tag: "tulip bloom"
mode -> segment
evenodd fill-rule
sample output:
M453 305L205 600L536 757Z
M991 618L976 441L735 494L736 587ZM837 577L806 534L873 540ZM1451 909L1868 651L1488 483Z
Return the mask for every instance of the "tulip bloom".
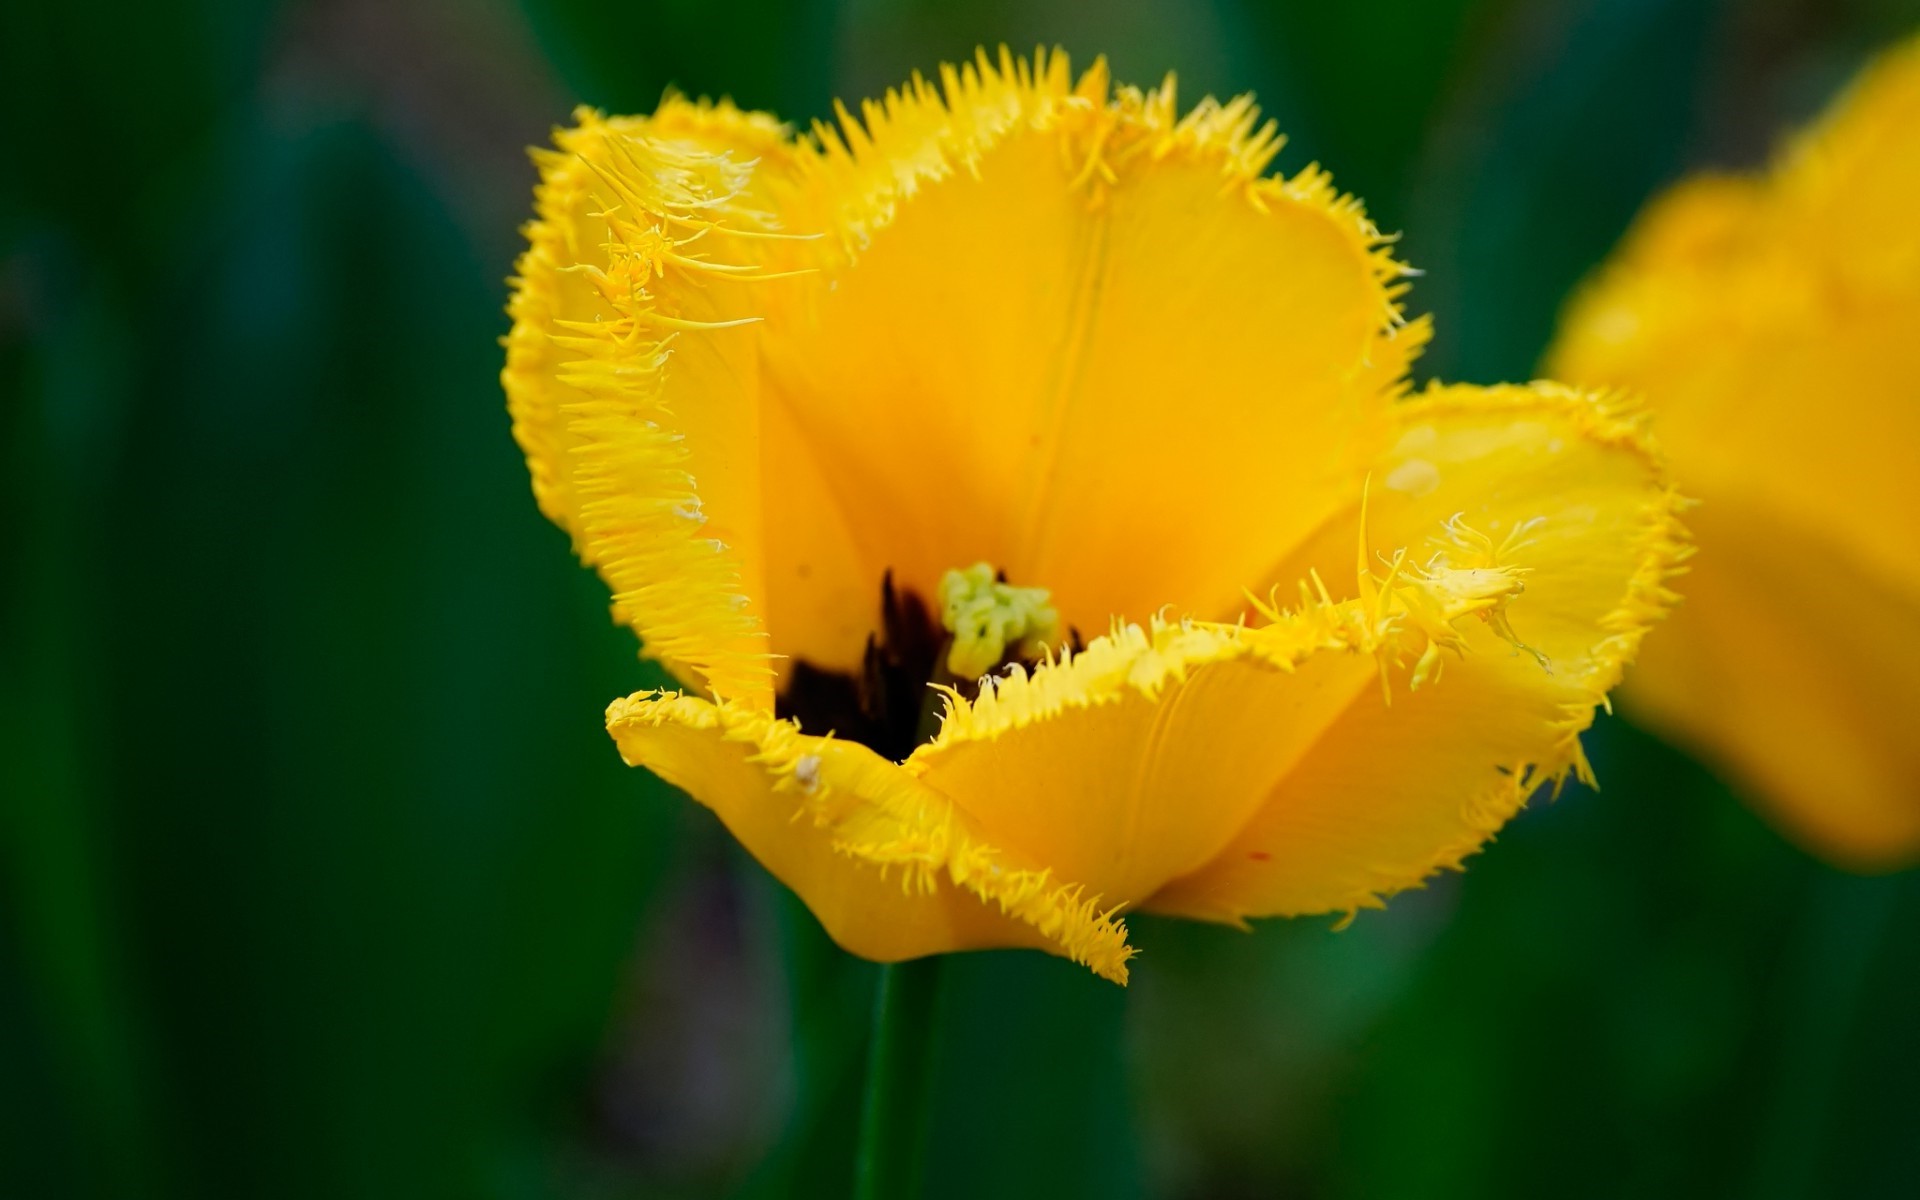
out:
M540 505L614 590L614 610L681 685L616 701L607 716L620 751L703 802L851 951L885 962L976 946L1040 946L1125 981L1125 907L1238 924L1250 916L1352 911L1461 863L1543 783L1584 768L1577 737L1669 598L1662 584L1681 552L1673 493L1632 412L1553 385L1402 393L1427 325L1402 318L1403 269L1360 209L1318 169L1267 177L1279 140L1246 98L1178 113L1173 89L1111 88L1102 63L1075 79L1058 53L1018 62L1003 51L796 137L767 116L671 97L649 118L580 113L547 152L513 296L505 387Z
M1688 599L1638 670L1626 697L1635 716L1715 763L1786 832L1839 864L1873 870L1920 860L1920 420L1920 39L1889 54L1760 177L1705 176L1685 182L1650 206L1611 262L1570 309L1548 366L1559 377L1643 392L1683 481L1704 502L1692 520L1702 551L1687 584Z

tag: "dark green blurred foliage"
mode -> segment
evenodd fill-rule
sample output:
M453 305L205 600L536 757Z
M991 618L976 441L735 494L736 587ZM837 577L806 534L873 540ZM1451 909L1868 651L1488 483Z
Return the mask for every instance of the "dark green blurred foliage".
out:
M533 509L495 383L504 285L532 180L520 152L579 101L644 110L669 83L807 120L980 44L1058 42L1141 83L1177 67L1186 95L1253 88L1292 136L1283 167L1326 162L1428 271L1412 298L1439 326L1422 372L1481 381L1528 375L1562 298L1653 190L1693 164L1758 162L1779 126L1810 114L1873 46L1920 23L1911 0L1358 0L1351 4L824 1L287 2L95 8L15 4L0 12L0 724L0 1196L838 1196L849 1182L874 969L845 956L694 807L619 764L598 725L605 700L658 680L605 618L605 595ZM946 965L933 1070L928 1194L1163 1196L1909 1195L1920 1189L1919 879L1842 877L1785 846L1701 770L1620 723L1603 720L1593 746L1606 791L1539 803L1470 869L1335 933L1320 922L1268 923L1256 935L1139 919L1136 985L1125 993L1038 955L965 956Z
M551 0L524 5L525 17L557 69L584 101L611 112L649 112L668 86L694 96L728 96L744 107L776 111L789 120L826 113L835 95L832 65L838 12L831 0L743 0L720 11L700 0L661 0L648 4L609 3L604 0Z

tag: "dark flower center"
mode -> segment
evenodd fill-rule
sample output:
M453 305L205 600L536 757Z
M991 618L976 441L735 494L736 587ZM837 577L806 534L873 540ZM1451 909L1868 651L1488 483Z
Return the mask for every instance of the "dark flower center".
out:
M979 678L961 679L947 669L948 650L953 640L924 598L914 591L896 588L890 570L882 578L879 628L869 635L858 672L830 671L798 659L775 707L779 717L797 719L804 733L860 743L894 762L904 761L918 745L931 740L938 732L944 700L932 684L954 689L970 700L979 694ZM1011 645L989 674L1022 659ZM1070 634L1069 644L1077 650L1081 643L1077 631Z

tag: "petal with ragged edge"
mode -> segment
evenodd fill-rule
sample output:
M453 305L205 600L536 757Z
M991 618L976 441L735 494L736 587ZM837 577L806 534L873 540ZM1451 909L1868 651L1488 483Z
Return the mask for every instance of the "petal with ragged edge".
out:
M1352 578L1356 544L1370 547L1368 575L1388 590L1412 572L1442 596L1482 591L1489 572L1512 572L1514 589L1453 627L1463 644L1442 644L1410 669L1423 686L1360 689L1211 863L1159 891L1143 908L1211 920L1355 910L1458 863L1483 844L1541 783L1585 768L1577 740L1648 628L1674 599L1664 586L1688 551L1676 514L1681 504L1633 416L1593 398L1545 384L1527 388L1438 388L1396 410L1391 449L1376 463L1367 501L1329 524L1282 567L1280 577ZM1415 547L1396 569L1380 557L1390 548Z
M1684 554L1673 494L1634 420L1592 398L1542 384L1534 388L1437 390L1391 414L1371 491L1355 478L1352 507L1330 520L1283 568L1307 583L1301 604L1254 628L1193 621L1122 627L1066 659L987 681L978 700L953 699L941 735L905 764L1010 845L1117 900L1224 921L1268 913L1346 910L1413 883L1478 847L1539 782L1581 764L1577 739L1647 628L1671 600L1663 581ZM1356 567L1362 537L1378 553Z
M543 512L570 532L582 560L598 569L614 591L615 614L640 634L647 650L693 687L770 703L772 678L759 603L762 529L756 285L763 274L742 248L779 228L757 184L786 152L783 131L767 117L670 98L653 118L606 118L581 109L576 127L556 132L556 150L535 153L541 176L527 250L517 264L503 384Z
M802 146L796 184L778 192L790 225L837 230L829 245L769 244L769 265L819 267L812 283L784 289L764 331L771 395L810 454L833 465L826 482L857 533L853 568L867 588L889 567L900 584L929 596L945 569L984 560L1019 583L1050 588L1065 623L1098 630L1115 613L1147 613L1167 603L1204 616L1234 609L1241 586L1333 507L1369 447L1358 444L1425 335L1425 324L1401 325L1396 302L1402 270L1358 207L1312 166L1287 179L1264 176L1280 140L1245 98L1179 115L1172 88L1112 90L1102 63L1075 80L1063 55L1042 53L1030 62L1006 56L944 71L941 87L918 80ZM777 648L824 665L850 666L860 638L785 613L835 611L804 598L840 575L792 557L770 568Z
M1193 622L1122 626L1062 660L986 681L977 699L952 698L939 737L910 756L905 768L946 794L1000 840L1111 898L1136 904L1165 882L1208 861L1241 826L1350 694L1374 684L1374 661L1358 652L1367 636L1348 611L1332 607L1255 631L1235 626Z
M839 945L872 960L895 961L940 952L1000 946L1036 946L1070 958L1115 981L1125 983L1129 956L1125 927L1102 907L1102 899L1057 871L996 847L969 816L939 792L861 745L801 734L793 724L742 705L656 691L616 701L608 710L608 727L628 764L646 767L715 811L741 844L806 903Z

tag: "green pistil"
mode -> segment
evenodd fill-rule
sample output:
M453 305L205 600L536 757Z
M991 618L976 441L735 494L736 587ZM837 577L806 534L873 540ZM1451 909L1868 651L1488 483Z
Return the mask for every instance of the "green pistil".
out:
M1045 588L1017 587L1001 581L993 567L983 562L965 569L947 571L938 585L937 597L943 626L952 636L946 659L947 669L958 679L973 680L987 673L1007 657L1010 646L1019 657L1038 657L1044 645L1059 639L1059 619Z

